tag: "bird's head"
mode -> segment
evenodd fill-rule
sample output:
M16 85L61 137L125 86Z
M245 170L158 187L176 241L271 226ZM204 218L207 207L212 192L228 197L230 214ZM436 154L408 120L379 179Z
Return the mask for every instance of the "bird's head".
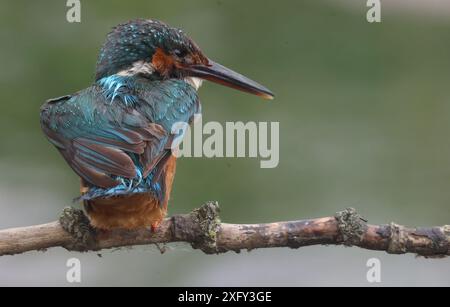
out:
M252 80L216 63L205 56L197 45L181 30L169 26L159 21L138 19L116 26L108 35L106 41L101 50L96 69L96 80L115 74L124 75L142 75L153 80L161 80L174 78L179 79L192 79L208 80L214 82L268 99L273 99L274 95L270 90Z

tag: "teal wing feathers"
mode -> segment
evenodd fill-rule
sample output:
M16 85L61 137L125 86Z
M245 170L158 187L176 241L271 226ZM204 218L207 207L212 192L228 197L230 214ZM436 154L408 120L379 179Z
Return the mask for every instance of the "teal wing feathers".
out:
M50 141L59 151L74 171L91 185L103 189L109 189L120 185L127 181L137 178L144 184L149 181L143 180L153 172L165 155L169 153L172 138L171 127L175 122L188 122L195 113L199 111L199 102L195 90L189 85L182 81L172 81L148 82L136 80L132 86L127 82L127 87L115 86L115 90L120 89L119 95L111 95L105 92L105 87L100 87L96 85L70 96L65 96L47 101L41 109L41 126ZM132 94L132 99L123 96ZM139 191L143 188L141 184Z

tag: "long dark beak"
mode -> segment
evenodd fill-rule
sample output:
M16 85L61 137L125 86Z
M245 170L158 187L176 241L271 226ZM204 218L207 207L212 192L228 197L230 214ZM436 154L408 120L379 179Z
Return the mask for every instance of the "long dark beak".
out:
M185 69L191 77L192 76L197 77L217 83L239 90L259 96L265 99L274 99L274 94L270 90L254 81L236 72L210 60L208 65L193 65L186 68Z

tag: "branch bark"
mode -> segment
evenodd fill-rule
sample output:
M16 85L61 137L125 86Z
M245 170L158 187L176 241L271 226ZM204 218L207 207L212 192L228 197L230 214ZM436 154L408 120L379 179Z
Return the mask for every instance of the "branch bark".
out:
M60 220L46 224L5 230L0 231L0 256L18 254L30 251L43 250L54 247L62 247L70 251L78 251L83 252L150 244L164 244L172 242L186 242L208 254L213 254L261 248L282 247L297 248L313 245L336 245L357 246L364 249L384 251L393 254L413 253L428 257L444 257L450 255L450 226L419 228L410 228L392 223L387 225L369 225L354 209L350 208L329 217L304 220L258 224L236 224L220 223L218 204L210 202L186 215L176 215L164 220L156 232L152 233L150 229L102 231L92 229L82 211L69 208L64 209Z

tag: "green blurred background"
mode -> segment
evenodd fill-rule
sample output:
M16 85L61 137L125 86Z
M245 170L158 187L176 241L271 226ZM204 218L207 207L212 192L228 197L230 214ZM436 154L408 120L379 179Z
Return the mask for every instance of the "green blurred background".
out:
M137 17L160 19L185 30L211 58L265 84L277 94L276 100L268 103L257 98L208 83L200 90L204 121L280 121L280 165L274 169L260 169L258 159L202 159L187 158L180 160L170 208L170 214L187 212L208 200L220 201L223 221L237 223L264 222L326 216L351 205L373 223L394 222L418 226L450 224L450 104L449 97L450 63L450 9L436 6L434 10L403 10L400 0L394 8L384 0L381 25L366 22L366 1L285 0L281 1L196 0L192 1L82 1L81 23L67 23L65 1L31 1L3 0L0 5L0 229L46 222L55 219L62 208L78 195L79 181L41 132L39 125L39 107L46 99L74 92L90 85L99 48L110 28L118 23ZM366 285L366 261L374 256L382 260L382 285L450 285L450 259L418 259L411 255L399 256L345 247L311 247L298 250L276 249L208 256L183 244L175 244L162 256L155 247L142 247L112 252L106 250L102 255L69 253L61 249L0 258L0 285L66 285L66 260L76 256L82 260L82 285L224 286L237 285Z

